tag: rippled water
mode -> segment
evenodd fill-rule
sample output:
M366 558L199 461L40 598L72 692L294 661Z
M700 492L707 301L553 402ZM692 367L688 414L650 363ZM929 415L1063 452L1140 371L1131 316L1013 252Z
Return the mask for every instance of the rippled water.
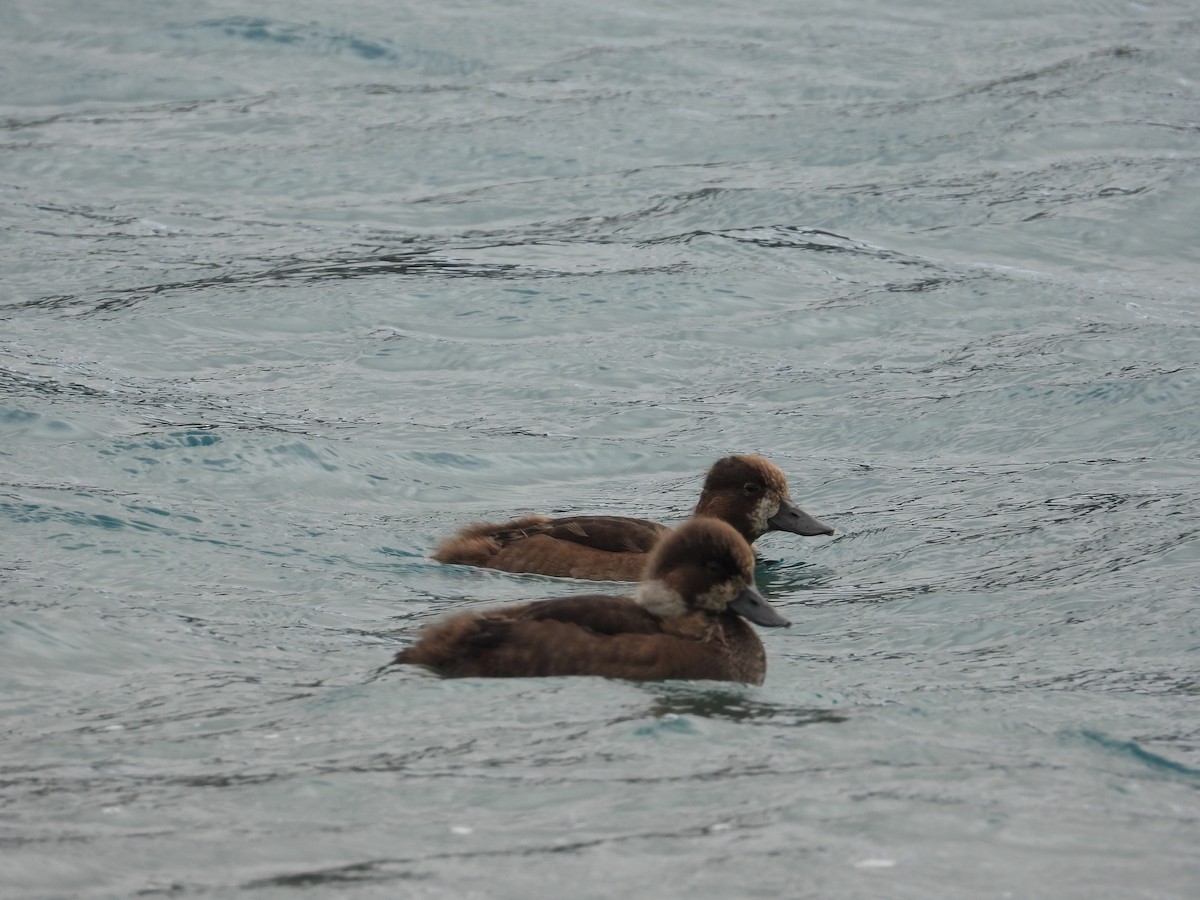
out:
M17 0L0 7L0 237L0 685L0 834L5 898L156 896L271 897L1194 897L1200 880L1200 464L1200 12L1189 2L719 4L387 3L76 3ZM595 590L597 585L439 566L426 558L436 539L466 521L527 511L612 511L677 522L694 504L703 468L727 452L761 452L785 468L801 505L840 529L835 539L764 538L758 583L797 625L764 635L770 666L764 687L598 680L448 681L378 668L430 618L473 604Z

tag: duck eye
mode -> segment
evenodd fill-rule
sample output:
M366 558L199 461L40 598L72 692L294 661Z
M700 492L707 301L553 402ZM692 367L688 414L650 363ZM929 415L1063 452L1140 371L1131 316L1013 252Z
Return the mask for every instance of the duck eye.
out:
M721 574L723 571L723 567L721 563L714 559L709 559L704 563L706 570L715 574Z
M762 492L762 485L752 482L750 482L745 484L743 489L745 494L749 496L755 496Z

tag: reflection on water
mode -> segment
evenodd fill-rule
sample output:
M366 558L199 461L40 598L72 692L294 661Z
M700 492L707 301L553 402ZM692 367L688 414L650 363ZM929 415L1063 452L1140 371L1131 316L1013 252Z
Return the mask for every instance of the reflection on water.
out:
M767 596L803 600L804 596L802 592L818 588L828 587L836 583L837 575L832 569L806 561L793 559L787 561L764 558L760 553L757 562L755 575L757 585ZM801 555L805 553L802 545L796 552Z
M655 719L689 716L753 724L758 723L788 726L846 722L848 717L843 712L825 709L795 708L759 701L750 688L737 689L682 684L671 687L644 685L646 692L656 696L645 714Z

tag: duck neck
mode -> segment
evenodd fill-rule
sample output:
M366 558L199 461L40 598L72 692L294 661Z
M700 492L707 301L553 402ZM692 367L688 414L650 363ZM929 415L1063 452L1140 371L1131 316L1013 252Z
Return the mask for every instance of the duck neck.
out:
M667 619L679 618L687 614L689 610L680 593L662 580L650 578L641 582L635 591L634 598L639 605L660 618Z
M761 684L764 679L766 670L766 656L765 649L757 632L746 620L730 610L719 617L724 642L729 649L731 658L735 661L734 676L736 680L754 684Z
M693 513L693 518L707 517L722 520L734 528L746 542L751 544L769 529L765 517L757 517L757 510L748 516L717 501L702 497ZM757 527L759 525L758 518L762 518L761 528Z

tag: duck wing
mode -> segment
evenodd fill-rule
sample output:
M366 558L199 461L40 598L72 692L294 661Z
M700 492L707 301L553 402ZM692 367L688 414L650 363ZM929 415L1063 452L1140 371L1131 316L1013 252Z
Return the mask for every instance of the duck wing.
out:
M444 675L501 677L592 676L637 680L700 679L762 681L761 677L751 678L742 677L724 646L660 633L601 633L575 623L548 617L534 620L493 620L478 623L469 647L439 669Z
M576 516L551 519L536 515L503 523L477 523L442 542L433 555L434 560L441 562L563 577L634 581L639 578L646 554L670 529L646 520L609 516Z
M545 524L543 533L558 540L566 541L599 551L617 553L648 553L670 529L650 521L634 518L598 515L594 516L572 516L548 520Z
M518 618L527 621L555 621L575 625L592 633L607 635L630 634L662 634L661 619L631 599L606 595L581 595L550 600L529 604Z
M506 677L593 676L635 680L710 679L762 683L761 644L751 667L734 658L725 640L673 632L680 629L664 630L662 621L627 598L587 595L497 609L486 613L464 613L429 627L415 644L399 653L393 663L425 665L449 677Z

